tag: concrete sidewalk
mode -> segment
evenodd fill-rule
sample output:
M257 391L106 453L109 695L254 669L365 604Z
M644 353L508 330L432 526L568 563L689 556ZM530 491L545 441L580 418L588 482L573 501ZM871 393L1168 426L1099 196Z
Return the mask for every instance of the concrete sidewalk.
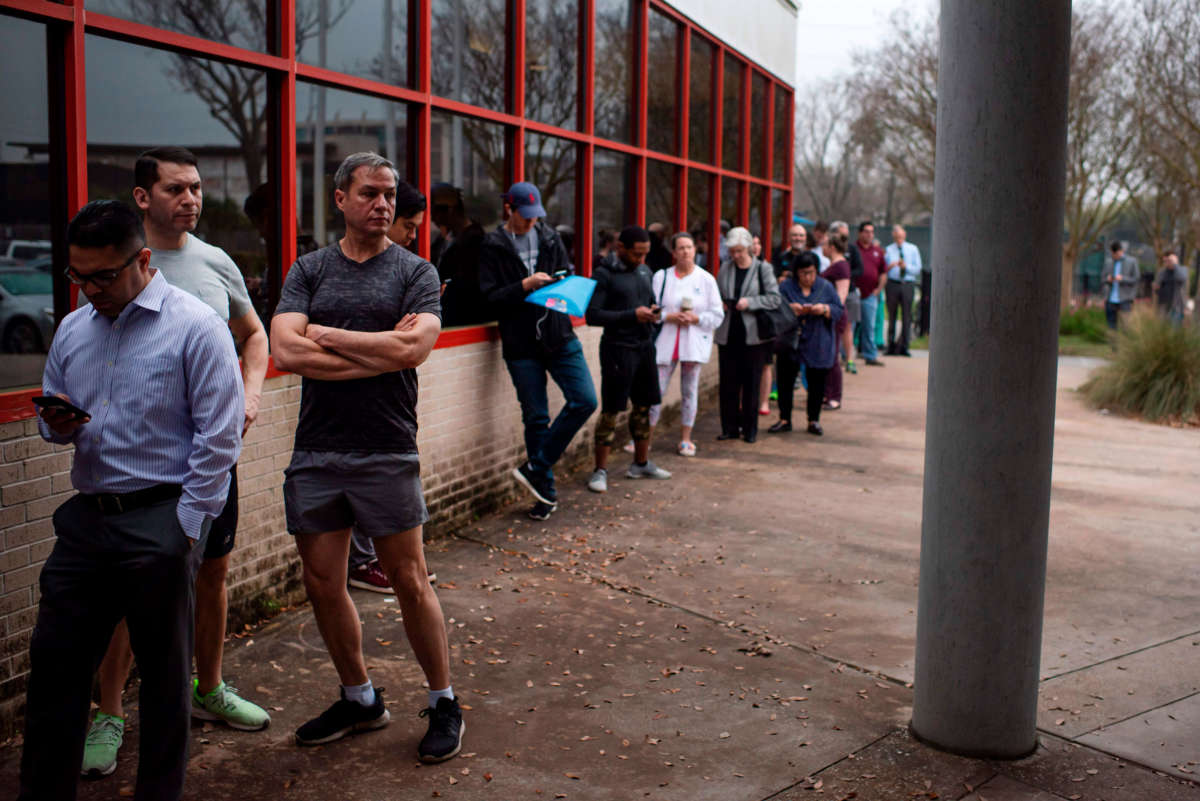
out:
M717 443L715 403L701 409L695 459L673 456L674 430L659 431L657 462L676 474L668 483L624 480L624 454L616 454L607 495L588 494L580 473L562 482L560 511L546 524L526 520L521 505L429 546L451 633L454 686L467 707L463 755L441 766L423 766L414 759L425 695L392 598L357 592L372 679L385 690L394 721L384 730L311 750L292 745L293 729L335 700L337 682L308 607L291 610L229 644L226 679L273 712L272 728L256 735L197 725L186 797L197 799L664 799L730 801L770 799L1067 799L1151 801L1200 798L1200 579L1200 432L1140 424L1087 410L1071 390L1085 378L1088 364L1064 359L1060 379L1040 709L1041 747L1030 759L1003 763L956 758L917 744L905 731L911 710L927 361L919 356L847 376L845 409L823 416L826 436L760 434L757 444ZM135 714L117 775L81 786L81 799L115 798L131 793L137 730ZM0 750L0 783L14 788L19 748Z

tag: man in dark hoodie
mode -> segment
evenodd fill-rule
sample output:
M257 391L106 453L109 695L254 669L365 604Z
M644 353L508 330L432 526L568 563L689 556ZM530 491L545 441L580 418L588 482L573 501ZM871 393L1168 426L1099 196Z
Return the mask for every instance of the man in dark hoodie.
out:
M622 230L614 249L605 262L594 270L593 277L597 283L585 317L589 325L604 326L600 344L601 388L602 407L600 419L595 430L595 469L588 482L589 491L607 492L607 462L615 434L617 417L632 399L633 406L628 425L635 447L635 458L625 474L628 479L669 479L672 475L648 460L650 433L649 408L661 402L654 344L655 328L661 313L653 293L650 270L644 263L651 246L650 234L639 226L630 226Z
M485 236L480 253L480 289L498 319L503 355L521 405L528 460L513 471L513 475L537 500L528 513L532 519L546 520L558 505L552 467L597 406L595 390L581 345L566 314L524 302L528 294L567 275L571 270L568 255L558 234L541 220L546 214L536 185L519 181L503 195L506 221ZM548 373L564 394L565 405L551 424L546 389Z

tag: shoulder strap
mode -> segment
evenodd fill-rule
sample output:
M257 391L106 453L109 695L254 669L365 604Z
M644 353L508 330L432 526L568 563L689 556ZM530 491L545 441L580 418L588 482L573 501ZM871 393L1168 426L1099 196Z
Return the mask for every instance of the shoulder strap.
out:
M674 268L668 267L660 271L663 277L662 284L659 290L657 305L662 309L662 303L665 291L665 286L669 277L668 272Z

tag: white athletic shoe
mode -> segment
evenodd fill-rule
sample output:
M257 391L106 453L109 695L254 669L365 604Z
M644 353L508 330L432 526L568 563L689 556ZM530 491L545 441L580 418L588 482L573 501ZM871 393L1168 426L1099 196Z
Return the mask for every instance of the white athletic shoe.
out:
M606 492L608 488L607 483L607 471L604 469L597 469L591 475L587 483L588 489L593 492L600 493Z
M645 464L640 466L636 463L631 463L626 473L626 477L630 479L638 479L647 478L663 480L669 479L673 476L670 472L657 466L653 461L648 460Z

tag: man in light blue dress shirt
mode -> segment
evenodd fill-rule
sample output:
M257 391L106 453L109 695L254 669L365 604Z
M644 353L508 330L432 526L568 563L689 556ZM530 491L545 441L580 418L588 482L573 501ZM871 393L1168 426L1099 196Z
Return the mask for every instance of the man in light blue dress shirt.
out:
M38 617L31 644L25 735L19 801L74 800L87 723L92 676L119 620L126 618L141 674L139 770L133 798L137 801L174 801L181 798L189 744L190 681L195 573L210 524L226 503L230 471L240 453L244 402L237 356L226 326L209 306L169 284L151 266L141 221L128 205L112 200L88 203L68 225L69 277L91 302L65 317L47 356L42 392L64 398L87 412L84 418L51 406L40 408L42 437L57 444L75 444L71 479L77 493L54 512L56 543L41 572Z
M888 272L885 289L887 312L886 355L910 356L909 346L915 285L921 280L922 265L920 252L915 245L906 242L906 230L900 225L894 225L893 230L893 243L888 245L885 251L885 260ZM901 322L901 330L897 337L896 326L898 318Z

